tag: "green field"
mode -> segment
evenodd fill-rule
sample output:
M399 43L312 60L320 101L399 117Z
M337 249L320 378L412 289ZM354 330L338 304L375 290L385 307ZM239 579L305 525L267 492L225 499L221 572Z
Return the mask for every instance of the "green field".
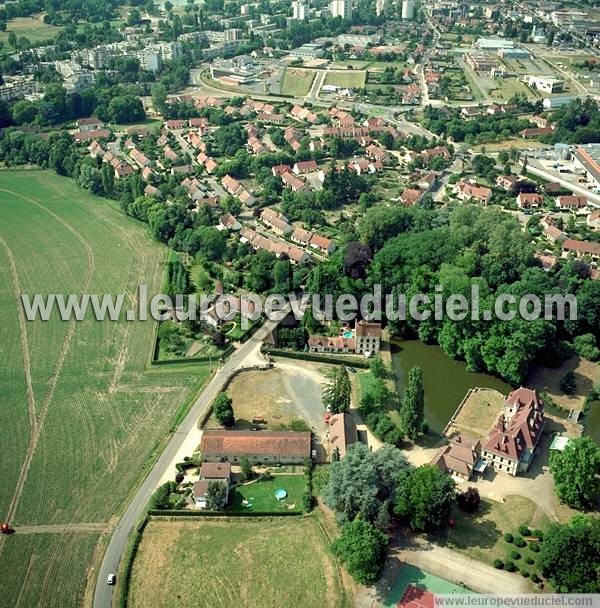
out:
M252 511L256 512L285 511L302 512L302 496L306 489L306 482L303 475L276 475L271 481L260 481L236 487L231 493L229 509L235 511ZM284 501L278 501L273 494L280 488L286 489L288 496ZM247 500L247 504L243 504L243 500Z
M125 293L124 305L131 308L138 284L147 284L150 295L161 289L166 249L150 241L143 225L125 217L113 204L79 189L74 182L45 171L0 171L0 309L3 313L2 334L3 363L0 376L3 393L3 423L0 427L2 466L0 470L0 520L10 519L18 534L0 539L0 595L3 605L78 607L85 582L85 571L102 527L107 528L148 470L149 462L167 438L171 424L208 374L208 365L149 367L156 322L62 321L54 314L49 321L25 321L19 310L17 294ZM96 523L96 531L90 532L82 524ZM42 538L33 532L50 532Z
M44 23L40 15L32 17L20 17L8 22L6 31L0 33L0 41L7 45L9 36L12 31L18 38L23 36L29 39L30 42L38 42L54 38L62 28Z
M330 71L326 74L323 84L337 86L343 88L364 88L366 80L366 71L347 70L347 71L334 72Z
M151 521L145 529L133 569L128 606L132 608L157 608L187 605L191 604L197 608L230 608L234 606L254 606L262 608L298 607L307 608L339 608L345 605L340 583L339 573L325 542L324 536L315 517L292 517L250 518L201 518L183 521Z
M302 97L308 94L312 85L316 72L312 70L308 70L301 68L286 68L281 89L283 94L295 97Z

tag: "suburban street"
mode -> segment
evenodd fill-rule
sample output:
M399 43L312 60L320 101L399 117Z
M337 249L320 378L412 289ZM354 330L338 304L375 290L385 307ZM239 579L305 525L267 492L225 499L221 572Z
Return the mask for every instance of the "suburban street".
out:
M268 320L248 341L239 347L213 376L197 399L179 428L173 435L165 449L140 487L114 530L98 573L93 604L94 608L112 608L114 590L118 587L107 585L107 578L110 573L116 573L130 535L144 513L149 500L172 463L175 456L191 431L196 425L201 416L205 414L214 399L224 387L231 374L237 370L255 365L260 361L260 346L263 340L278 324L278 320Z

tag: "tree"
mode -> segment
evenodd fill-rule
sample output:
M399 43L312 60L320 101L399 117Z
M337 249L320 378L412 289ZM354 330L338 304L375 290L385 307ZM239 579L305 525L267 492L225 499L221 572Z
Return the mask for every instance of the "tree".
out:
M374 357L371 361L369 366L372 374L377 378L385 379L388 375L388 371L384 363L380 357Z
M591 361L597 361L600 357L600 350L597 344L596 338L592 333L588 333L575 337L574 342L574 347L577 354Z
M323 403L329 411L335 414L337 413L346 412L350 405L351 397L351 387L348 372L345 366L337 366L327 373L328 378L328 382L324 384L322 388L323 392Z
M234 414L232 406L232 399L225 393L220 393L215 400L213 406L213 411L219 423L224 426L229 427L233 426L235 422Z
M461 509L469 513L473 513L479 508L480 502L480 497L478 489L474 487L470 487L463 492L458 494L457 499L458 504Z
M328 482L323 494L326 504L334 510L342 522L353 521L356 517L385 527L389 510L394 501L397 488L410 466L400 450L393 446L385 445L377 452L373 452L362 443L356 443L349 446L343 459L331 463Z
M595 497L600 489L600 447L589 437L571 438L563 451L552 452L550 460L550 469L554 477L556 492L559 498L568 505L574 508L581 509L592 507Z
M115 123L129 123L143 120L145 117L144 109L140 98L134 95L128 94L127 95L117 96L112 98L108 105L108 114L111 121Z
M561 391L568 395L573 395L576 393L577 387L576 377L573 371L568 371L562 378L559 384Z
M411 439L415 440L422 430L424 419L424 392L422 372L421 367L413 367L409 372L408 377L408 381L404 397L403 397L400 409L400 418L402 431Z
M397 490L396 499L394 510L399 517L408 523L413 530L427 530L445 525L447 523L452 503L455 497L455 482L447 475L441 472L437 467L430 465L422 465L409 473L403 480Z
M379 577L383 568L388 541L385 535L368 522L358 519L346 524L342 528L341 536L332 544L332 550L345 565L352 577L360 583L367 585L376 581Z
M221 509L225 506L227 499L227 487L225 483L214 479L213 481L209 481L206 493L206 508L209 510L217 510Z
M538 563L544 576L548 578L556 593L600 593L600 570L597 566L600 562L600 519L580 515L573 518L569 524L556 524L550 527L543 542Z
M240 459L239 464L241 471L244 480L249 479L252 475L252 468L250 462L246 456L242 456Z
M165 85L161 83L158 83L153 86L151 90L152 100L153 106L156 111L161 112L164 110L167 97L167 89Z

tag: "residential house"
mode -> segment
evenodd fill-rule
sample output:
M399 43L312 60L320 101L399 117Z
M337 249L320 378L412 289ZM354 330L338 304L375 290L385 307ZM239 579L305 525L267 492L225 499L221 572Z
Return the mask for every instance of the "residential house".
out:
M574 212L587 208L588 204L588 200L585 196L577 195L564 195L556 197L556 206L561 210L565 210Z
M299 227L295 227L290 237L292 241L300 245L304 246L308 246L313 235L313 233L304 229Z
M470 480L474 473L481 454L481 446L480 441L465 434L458 434L456 437L452 438L449 444L440 449L434 457L431 463L445 473L463 480Z
M284 172L281 176L282 182L284 183L284 187L289 188L294 192L298 192L303 191L308 189L307 183L292 173Z
M220 463L214 462L205 462L201 465L199 479L192 487L192 495L195 509L207 509L207 492L210 483L219 483L224 485L226 489L224 503L220 506L223 507L227 504L231 478L231 464L228 462Z
M309 337L308 342L309 352L328 353L340 353L345 354L354 353L356 348L356 342L354 338L346 338L342 336L334 336L332 337L316 335Z
M516 199L517 206L521 209L527 209L538 208L543 205L543 197L538 193L528 193L520 192Z
M600 244L591 242L578 240L569 238L562 243L563 251L563 256L573 253L578 258L589 258L592 260L596 261L600 260Z
M295 464L301 464L312 456L310 432L274 431L267 431L205 430L202 435L200 446L200 451L205 462L238 463L242 457L246 457L252 465Z
M381 324L377 322L370 322L365 320L357 321L355 323L356 354L364 354L368 356L378 354L380 350L382 331Z
M586 217L586 223L589 228L593 230L600 230L600 210L595 210Z
M479 186L468 181L459 181L455 186L455 190L459 199L464 200L469 199L473 199L485 204L489 203L492 197L492 191L490 188Z
M416 189L409 188L405 189L400 198L401 203L406 206L412 206L418 203L421 199L423 195L423 192Z
M547 240L554 244L558 242L564 242L568 238L566 234L556 226L551 223L544 228L543 233Z
M519 178L515 175L499 175L496 180L496 184L503 189L508 192L513 193L515 192L519 181Z
M496 470L505 472L514 476L519 472L526 472L530 465L544 428L544 405L536 390L521 387L509 394L503 405L501 414L483 442L481 456Z
M358 442L358 434L356 424L352 416L346 413L339 413L331 416L328 421L329 431L329 441L333 460L341 460L346 455L346 451L348 446Z
M293 167L293 173L297 175L318 171L319 168L315 160L309 160L307 161L300 161L295 163Z
M98 130L103 129L104 125L103 121L96 118L81 118L76 121L76 126L80 132L86 132Z
M380 147L371 144L365 148L365 153L367 157L380 162L383 163L389 158L386 150Z
M221 183L224 189L230 194L234 196L240 193L243 189L242 184L227 174L221 178Z
M426 164L436 157L441 157L445 160L451 160L451 155L449 151L446 146L438 146L432 149L422 150L421 155Z
M314 233L311 238L309 243L310 247L318 250L322 253L327 255L331 255L335 250L335 244L332 240L318 234Z
M218 229L222 230L237 231L241 230L242 227L239 221L231 214L227 213L220 217L219 222Z

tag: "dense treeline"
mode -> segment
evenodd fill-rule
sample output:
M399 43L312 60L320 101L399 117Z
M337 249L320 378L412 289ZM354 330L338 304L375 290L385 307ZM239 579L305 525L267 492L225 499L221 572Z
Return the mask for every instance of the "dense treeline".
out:
M424 127L437 135L451 138L456 142L465 142L469 144L483 143L498 140L508 139L526 128L536 127L529 120L520 118L514 113L508 113L497 115L484 115L466 120L460 115L460 109L444 108L436 108L429 106L424 109L424 117L422 123Z
M516 385L523 381L531 364L536 361L556 365L573 352L571 345L575 338L586 333L600 339L600 283L589 280L589 268L581 261L568 261L549 272L543 271L534 256L534 250L515 219L498 211L484 210L474 206L462 205L450 211L430 211L419 207L408 209L378 206L368 210L358 227L356 237L374 252L372 260L364 255L351 265L346 262L350 250L356 259L355 247L339 251L327 262L315 267L308 289L314 293L351 293L359 297L376 284L382 285L383 293L412 295L425 293L434 301L436 285L440 285L445 298L452 294L462 294L472 303L471 286L477 284L480 295L480 310L492 309L498 295L507 293L518 297L529 294L568 293L576 294L578 302L578 317L577 321L523 320L519 315L511 321L472 319L470 314L462 321L426 319L390 322L392 330L398 334L416 336L429 343L438 343L449 356L465 360L470 370L491 372Z
M577 99L554 112L552 116L552 120L556 125L554 133L549 136L545 136L542 140L551 143L559 142L575 144L597 143L600 142L600 107L596 101L592 99L583 100Z

